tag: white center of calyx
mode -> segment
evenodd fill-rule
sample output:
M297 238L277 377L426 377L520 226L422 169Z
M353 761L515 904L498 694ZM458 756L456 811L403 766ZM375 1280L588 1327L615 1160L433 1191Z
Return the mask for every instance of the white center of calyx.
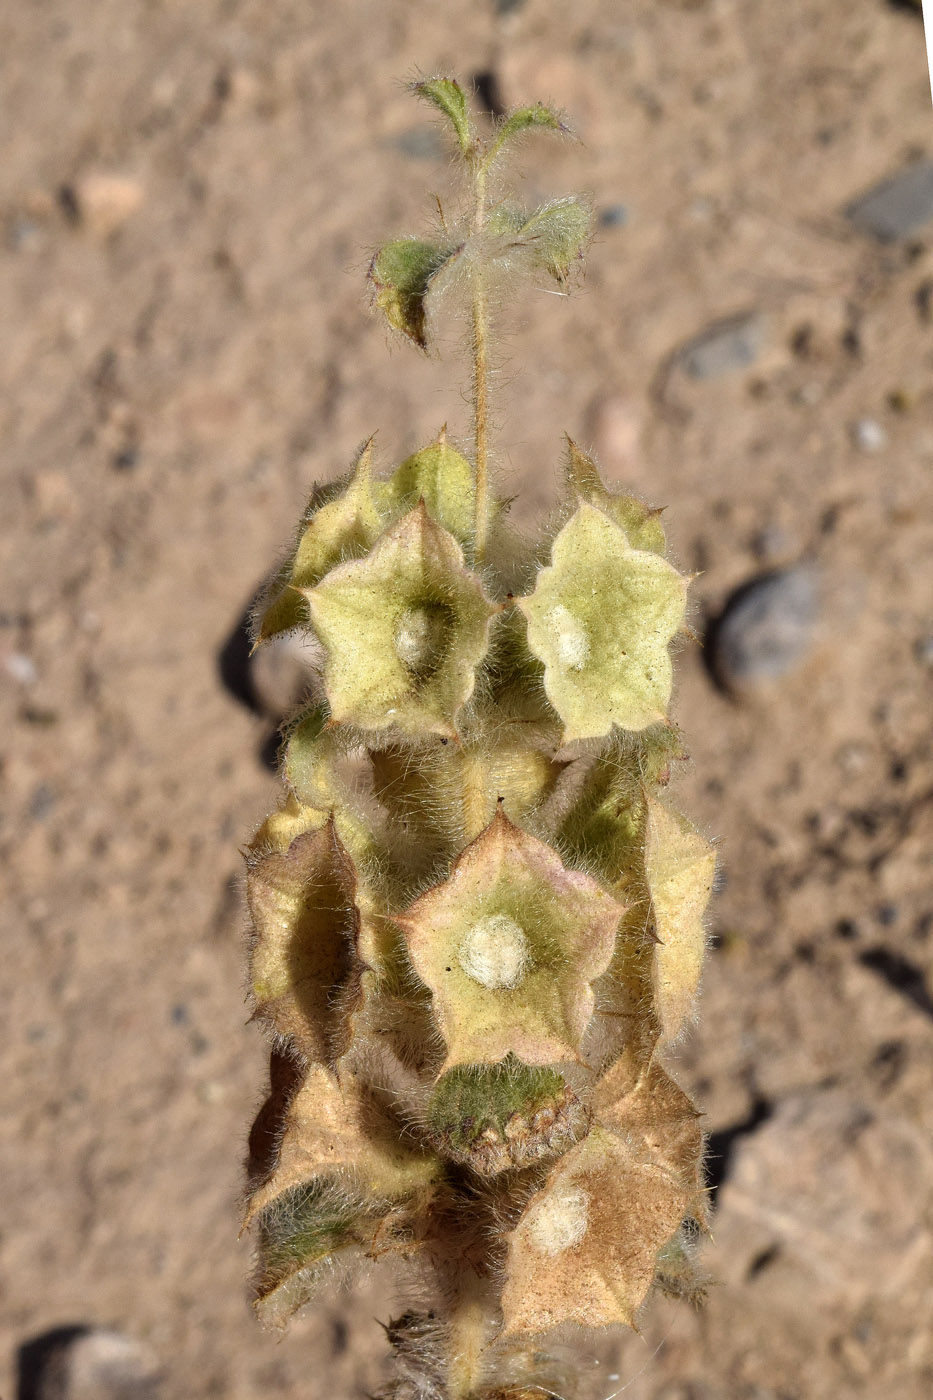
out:
M416 672L429 668L438 658L443 649L446 630L446 620L441 609L425 606L412 606L402 613L395 628L394 641L396 654L405 666Z
M587 1228L589 1199L587 1193L579 1186L567 1184L555 1188L535 1209L528 1222L528 1228L533 1245L541 1252L553 1257L575 1246L582 1240Z
M458 955L461 967L471 979L489 989L514 988L522 980L529 962L529 947L524 931L516 921L504 914L494 914L479 921L468 929L461 943Z
M547 613L547 624L555 641L558 658L562 664L571 670L582 670L590 656L590 641L587 630L581 620L562 604L558 604Z

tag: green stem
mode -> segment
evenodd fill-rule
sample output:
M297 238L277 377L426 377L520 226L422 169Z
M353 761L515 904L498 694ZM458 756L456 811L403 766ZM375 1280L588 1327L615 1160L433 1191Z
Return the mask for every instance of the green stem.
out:
M489 526L488 483L488 313L482 265L474 265L472 272L472 318L473 396L475 441L475 510L474 559L477 564L484 562ZM475 200L472 227L473 234L482 233L485 223L486 173L478 155L474 162L474 182Z

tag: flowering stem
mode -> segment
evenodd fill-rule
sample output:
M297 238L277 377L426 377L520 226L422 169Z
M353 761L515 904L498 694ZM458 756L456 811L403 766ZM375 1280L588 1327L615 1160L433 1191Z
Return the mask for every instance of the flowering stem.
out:
M482 266L475 263L472 269L472 323L473 393L475 448L475 511L474 560L478 565L484 562L488 532L488 314ZM475 199L472 227L473 234L479 234L485 225L486 173L478 153L473 162Z

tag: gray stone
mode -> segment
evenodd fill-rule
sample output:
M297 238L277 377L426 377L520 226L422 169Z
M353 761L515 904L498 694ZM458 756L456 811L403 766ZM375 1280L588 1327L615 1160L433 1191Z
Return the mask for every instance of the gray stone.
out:
M790 672L800 662L812 643L819 612L818 586L815 572L810 566L800 565L789 569L770 572L750 581L733 593L708 638L714 672L724 686L737 689L780 678Z
M716 378L728 373L747 368L757 361L764 341L765 329L763 318L758 313L747 313L715 322L683 346L679 358L686 373L694 378L704 380Z
M875 186L850 204L845 211L846 216L856 227L883 242L891 242L910 236L933 222L933 162L927 161L907 168Z
M152 1353L135 1340L115 1331L92 1328L64 1336L44 1354L33 1389L36 1400L156 1400L161 1387L160 1369Z
M919 639L915 645L915 654L918 661L924 665L933 668L933 635Z

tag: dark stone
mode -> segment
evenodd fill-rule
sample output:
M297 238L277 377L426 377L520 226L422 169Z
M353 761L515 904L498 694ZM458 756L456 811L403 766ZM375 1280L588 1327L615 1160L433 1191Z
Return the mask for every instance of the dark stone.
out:
M160 1371L151 1352L133 1339L114 1331L79 1325L56 1328L23 1345L18 1352L17 1400L156 1400L161 1387Z
M600 226L606 228L622 227L627 225L630 219L630 211L624 203L615 203L604 207L599 211L598 220Z
M933 222L933 162L927 161L907 168L875 186L850 204L845 211L846 216L856 227L883 242L892 242L909 236Z
M715 679L727 689L740 689L746 686L779 679L794 669L811 645L819 611L817 581L812 567L800 565L790 569L767 573L746 583L732 594L719 617L710 628L706 640L707 659Z

